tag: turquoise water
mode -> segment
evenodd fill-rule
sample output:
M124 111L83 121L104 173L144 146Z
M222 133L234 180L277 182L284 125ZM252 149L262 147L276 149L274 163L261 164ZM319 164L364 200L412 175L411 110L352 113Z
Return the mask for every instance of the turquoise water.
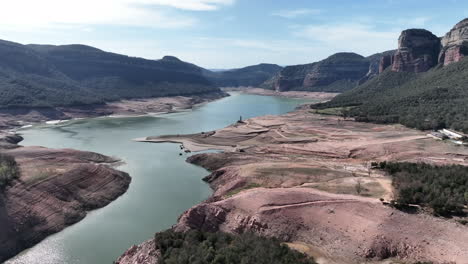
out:
M38 145L53 148L71 148L96 152L121 158L125 163L119 169L128 172L132 177L132 182L127 193L106 207L89 213L85 219L61 232L49 237L37 245L7 262L11 264L63 264L96 264L111 263L129 247L149 239L155 232L169 228L177 221L177 217L192 206L209 197L211 190L201 179L210 173L203 169L185 162L186 156L179 156L180 150L177 144L155 144L132 142L132 138L170 134L185 134L218 129L234 123L241 115L244 119L252 117L271 114L275 115L291 111L298 105L307 102L303 100L233 93L232 96L197 107L191 111L165 115L123 118L100 118L77 120L58 125L43 125L20 131L26 139L20 144L28 146Z

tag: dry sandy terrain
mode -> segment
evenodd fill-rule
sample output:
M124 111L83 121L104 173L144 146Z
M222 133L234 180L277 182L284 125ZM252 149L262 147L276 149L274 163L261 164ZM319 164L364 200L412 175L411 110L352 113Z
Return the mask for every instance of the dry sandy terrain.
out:
M392 200L394 195L390 177L381 171L369 168L372 161L402 161L468 165L468 148L457 146L448 142L435 141L427 136L425 132L409 129L399 125L381 125L355 122L336 117L317 115L306 108L280 116L267 116L250 119L213 132L181 136L148 137L143 140L151 142L180 142L189 150L222 149L224 153L210 153L194 155L188 161L214 171L206 179L215 191L212 197L205 202L194 207L182 215L176 229L183 230L194 228L232 232L254 231L264 235L278 237L292 246L316 257L323 263L359 263L386 259L404 261L410 263L417 261L431 261L435 263L468 263L468 227L451 220L439 218L423 213L414 214L404 213L383 204L379 199ZM362 188L361 193L356 192L358 183Z
M249 94L260 95L273 96L277 96L291 98L296 98L313 99L322 101L326 101L330 100L334 97L340 93L315 92L290 91L284 92L278 92L273 90L269 90L260 88L246 87L234 88L222 88L222 90L226 92L233 91Z

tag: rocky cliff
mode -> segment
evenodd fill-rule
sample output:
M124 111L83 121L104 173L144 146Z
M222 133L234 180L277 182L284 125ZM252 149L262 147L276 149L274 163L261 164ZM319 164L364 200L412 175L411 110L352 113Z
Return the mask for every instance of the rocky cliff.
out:
M384 56L380 59L378 71L379 73L380 74L389 67L393 65L393 63L394 53Z
M290 66L286 67L278 74L271 79L262 84L262 88L273 89L278 91L301 90L312 91L341 92L355 86L359 80L363 78L369 72L370 64L369 60L362 56L354 53L337 53L319 62L309 64Z
M364 78L360 80L360 84L361 84L371 79L376 76L382 72L380 69L381 67L381 63L382 59L388 57L392 57L396 50L391 50L380 53L374 54L366 58L368 59L370 63L368 72Z
M331 56L326 59L319 62L301 65L297 65L285 67L282 71L263 83L260 87L279 91L299 90L310 91L341 92L351 89L357 85L363 83L379 74L379 65L381 58L395 52L395 50L374 54L366 58L354 53L338 53Z
M440 50L440 39L429 31L422 29L410 29L402 32L398 41L398 49L394 55L393 58L392 70L398 72L424 72L438 64L438 58ZM388 58L386 58L387 62L388 64Z
M0 263L23 250L36 244L49 235L60 231L66 227L79 221L85 217L88 211L105 206L125 192L130 185L130 178L128 174L111 168L108 164L117 162L117 160L97 153L77 151L68 149L64 150L49 149L41 147L21 147L14 144L21 139L4 133L1 137L0 153L14 157L19 167L20 173L19 178L15 179L7 186L0 189Z
M464 19L453 27L442 39L442 45L443 47L439 57L439 62L443 64L443 65L447 65L451 63L460 61L464 57L468 55L468 19Z
M391 66L392 71L399 72L411 72L418 73L427 71L438 64L446 66L452 63L460 61L464 57L468 55L468 19L465 19L458 23L442 38L437 37L429 31L422 29L409 29L402 32L398 41L398 50L393 54L388 54L380 59L379 72L381 73L387 68Z

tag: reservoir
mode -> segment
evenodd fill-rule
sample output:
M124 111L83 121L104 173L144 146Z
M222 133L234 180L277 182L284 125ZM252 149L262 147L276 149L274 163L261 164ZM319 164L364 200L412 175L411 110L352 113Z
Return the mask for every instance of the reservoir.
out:
M50 237L5 263L12 264L95 264L112 263L131 246L149 239L156 232L169 228L177 222L177 218L186 210L210 196L212 190L201 179L210 173L204 169L185 162L187 155L179 156L180 148L175 144L154 144L134 142L134 138L172 134L182 134L203 132L222 128L236 122L241 115L243 119L265 115L278 115L294 110L298 105L308 102L307 100L231 93L229 97L196 107L192 110L177 113L154 116L128 117L109 117L75 120L55 125L38 125L21 131L25 140L19 144L27 146L42 146L50 148L69 148L100 153L120 158L125 163L117 168L129 173L132 179L129 191L106 207L89 213L84 220Z

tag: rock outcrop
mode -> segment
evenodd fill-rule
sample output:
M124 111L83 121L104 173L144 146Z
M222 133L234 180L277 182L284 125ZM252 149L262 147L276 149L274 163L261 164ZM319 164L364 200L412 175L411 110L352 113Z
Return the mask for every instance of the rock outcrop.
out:
M379 68L378 70L379 74L381 73L389 67L393 65L393 59L394 55L392 53L391 55L387 55L382 57L379 64Z
M395 54L382 57L380 61L379 69L379 73L382 72L391 65L392 71L401 72L413 72L417 73L427 71L431 68L439 64L445 66L458 61L468 55L468 18L458 23L443 37L439 38L430 32L424 29L409 29L402 32L398 42L399 47Z
M152 239L143 243L139 245L134 245L123 254L114 264L158 264L159 260L160 252L155 249L155 243L154 239Z
M361 84L371 79L381 73L383 71L380 71L382 59L386 57L392 57L396 50L391 50L380 53L374 54L366 58L369 60L370 64L369 66L369 70L365 77L358 82Z
M438 64L438 58L440 50L440 39L429 31L422 29L410 29L402 32L398 41L398 49L393 58L392 70L398 72L413 72L417 73L426 71ZM383 66L386 66L385 62Z
M50 149L41 147L21 147L14 144L20 140L20 137L6 136L0 136L0 141L4 141L0 151L15 158L20 170L20 177L12 181L10 185L0 190L0 263L21 251L34 245L49 235L60 231L66 227L79 221L85 217L88 211L103 207L124 193L128 188L131 180L128 174L114 169L108 165L117 162L118 160L100 154L67 149L61 150ZM13 145L11 147L5 146L7 144Z
M464 57L468 55L468 19L464 19L453 27L442 39L442 45L443 47L439 57L439 62L445 66L451 63L460 61Z
M271 79L262 84L262 88L273 89L280 92L292 90L301 90L321 92L341 92L350 89L356 85L358 81L364 77L369 71L370 62L363 56L353 53L346 53L345 52L335 54L322 61L314 63L302 65L297 65L285 67L282 71Z

